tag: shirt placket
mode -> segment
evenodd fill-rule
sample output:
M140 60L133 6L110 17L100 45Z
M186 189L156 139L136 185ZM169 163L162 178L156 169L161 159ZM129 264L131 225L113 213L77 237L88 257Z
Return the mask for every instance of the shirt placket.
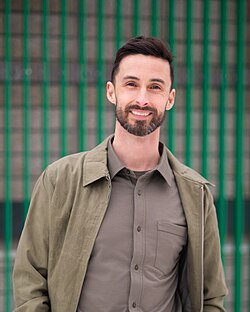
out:
M134 211L133 234L133 255L130 268L131 280L131 284L129 298L129 311L141 311L140 306L140 301L142 289L143 277L143 261L145 254L144 245L145 247L145 199L143 178L139 178L135 186L134 193Z

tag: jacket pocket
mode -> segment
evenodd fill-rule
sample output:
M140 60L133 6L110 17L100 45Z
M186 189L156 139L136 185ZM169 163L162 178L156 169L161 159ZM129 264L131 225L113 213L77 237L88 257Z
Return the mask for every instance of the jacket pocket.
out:
M187 230L186 226L177 225L169 223L165 221L157 221L157 243L155 263L155 267L159 270L165 275L171 274L171 273L175 268L178 263L180 254L187 241Z

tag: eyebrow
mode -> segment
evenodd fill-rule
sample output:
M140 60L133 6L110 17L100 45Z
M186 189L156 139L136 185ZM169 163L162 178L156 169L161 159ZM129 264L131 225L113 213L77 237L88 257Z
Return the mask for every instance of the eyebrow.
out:
M124 77L123 76L123 80L127 80L131 79L139 81L140 79L138 77L129 75ZM165 84L165 81L163 79L157 78L152 78L151 80L150 78L150 82L158 82L162 84Z
M162 79L156 78L150 79L151 82L158 82L162 84L165 84L165 81Z
M135 76L129 76L131 75L123 77L123 80L126 80L131 79L139 81L140 79L139 78Z

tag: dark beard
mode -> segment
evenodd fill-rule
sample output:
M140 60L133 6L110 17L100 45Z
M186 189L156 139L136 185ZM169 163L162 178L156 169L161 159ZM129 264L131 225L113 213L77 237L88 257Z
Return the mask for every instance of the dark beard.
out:
M116 105L116 110L115 114L118 121L122 127L130 133L136 136L145 136L151 133L156 130L156 129L162 125L165 119L166 111L163 112L165 113L158 114L156 109L150 107L146 107L142 108L140 106L136 105L131 105L127 107L126 107L124 111ZM131 125L128 121L128 117L127 119L128 114L131 109L137 109L151 111L154 115L152 119L148 125L146 120L136 120L134 125Z

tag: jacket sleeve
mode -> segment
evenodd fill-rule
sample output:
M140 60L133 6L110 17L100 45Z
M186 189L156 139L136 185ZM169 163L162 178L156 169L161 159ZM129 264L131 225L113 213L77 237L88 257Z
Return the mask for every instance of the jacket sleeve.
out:
M53 191L53 187L51 182L45 172L44 172L38 180L34 188L30 204L29 210L17 250L13 273L13 287L15 306L15 312L31 312L50 311L50 305L48 293L47 280L49 240L49 210L50 202Z
M205 186L204 211L204 307L204 312L215 311L225 311L223 304L224 298L228 291L225 282L224 272L221 259L220 241L215 207L213 202L213 198L211 193L207 186Z

